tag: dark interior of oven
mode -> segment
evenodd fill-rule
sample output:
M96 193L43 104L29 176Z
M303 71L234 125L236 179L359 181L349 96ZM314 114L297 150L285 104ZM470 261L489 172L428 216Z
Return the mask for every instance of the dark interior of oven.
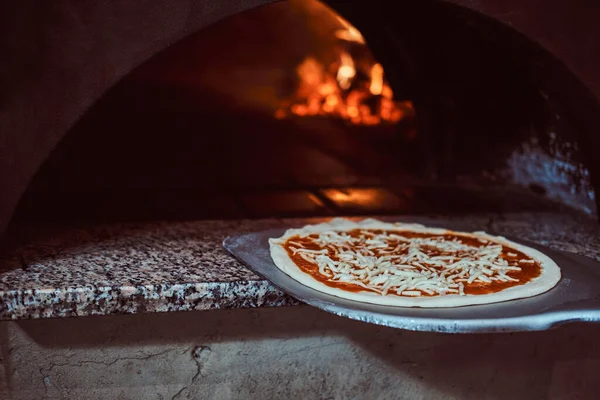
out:
M292 0L261 7L229 18L184 39L137 68L102 97L69 132L37 174L22 199L12 222L13 229L23 224L49 222L251 218L303 216L364 215L572 209L595 215L594 179L598 179L598 161L588 153L597 139L591 133L597 124L598 108L588 100L586 89L561 64L535 44L505 26L472 11L440 2L417 2L394 16L377 6L358 8L344 2L332 2L329 7L315 0ZM343 101L358 83L373 82L359 72L360 59L371 57L381 63L401 116L398 121L364 123L329 115L307 115L300 106L295 114L276 110L307 100L297 96L300 77L297 69L309 55L325 70L339 61L340 50L350 55L357 68L349 89L337 89ZM336 12L352 23L366 40L366 45L335 36L335 32L349 28L337 19ZM363 103L375 114L383 95L371 93Z

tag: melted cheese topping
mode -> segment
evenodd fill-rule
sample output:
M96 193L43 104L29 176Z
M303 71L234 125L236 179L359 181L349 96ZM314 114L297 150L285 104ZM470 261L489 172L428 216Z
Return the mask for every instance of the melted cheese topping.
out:
M412 237L409 232L395 232L375 231L362 229L351 232L330 231L314 234L292 237L286 243L287 251L293 256L299 256L308 263L318 266L318 273L326 282L355 285L382 295L391 294L414 297L454 294L465 295L465 286L493 284L521 284L520 280L513 275L522 269L519 265L537 263L534 259L522 258L523 254L514 251L503 254L503 246L483 239L462 240L458 237L449 238L442 235L434 235L423 237Z

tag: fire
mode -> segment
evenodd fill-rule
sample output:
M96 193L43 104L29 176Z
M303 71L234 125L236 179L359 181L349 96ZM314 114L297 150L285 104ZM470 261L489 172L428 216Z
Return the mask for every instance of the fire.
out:
M371 73L371 77L370 90L371 94L376 95L382 95L384 80L383 82L384 74L383 67L378 63L372 66Z
M354 125L366 125L393 124L414 113L412 102L398 102L393 100L393 91L386 81L383 66L371 58L369 52L365 51L366 43L361 33L344 19L338 18L343 28L336 30L334 34L341 44L337 50L337 60L327 67L312 56L307 56L296 68L298 83L292 98L286 101L275 113L275 118L282 119L294 115L299 117L314 116L330 116L342 119ZM353 51L363 57L352 56Z
M352 81L356 74L356 71L352 57L348 54L344 52L341 52L340 57L340 62L341 64L337 72L337 80L339 85L341 89L346 90L350 88Z
M366 43L360 31L353 26L346 20L338 16L337 18L339 22L343 27L343 29L340 29L335 32L335 36L339 39L344 40L350 42L354 42L365 45Z

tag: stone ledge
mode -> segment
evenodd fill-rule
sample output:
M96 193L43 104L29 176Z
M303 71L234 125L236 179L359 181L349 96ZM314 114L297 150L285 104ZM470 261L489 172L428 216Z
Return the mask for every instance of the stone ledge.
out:
M266 220L245 220L96 225L91 227L31 229L36 235L0 258L0 318L5 320L200 310L227 308L248 308L293 305L297 303L241 264L223 249L221 243L225 237L274 228L305 225L316 220L298 219L270 219ZM596 221L585 215L566 213L514 213L510 214L480 214L443 216L393 216L393 220L416 221L430 225L470 231L481 230L539 243L555 249L573 252L600 260L599 248L600 228Z

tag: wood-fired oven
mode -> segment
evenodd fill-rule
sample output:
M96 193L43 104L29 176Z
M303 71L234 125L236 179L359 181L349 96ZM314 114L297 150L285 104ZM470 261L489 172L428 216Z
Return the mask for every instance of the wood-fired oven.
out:
M4 5L2 123L0 227L38 221L176 219L387 214L570 207L592 215L596 214L595 188L600 171L594 152L598 143L600 77L593 19L581 4L564 7L535 3L406 1L391 7L391 2L318 2L314 0L294 0L256 7L270 1L192 2L105 4L55 2L27 10L25 5Z
M297 302L224 250L223 239L253 232L302 226L332 216L373 216L465 231L482 231L565 252L586 265L600 260L598 212L600 127L600 2L593 0L549 1L539 0L119 0L0 1L0 359L0 398L499 398L597 398L600 355L597 324L575 324L547 332L499 333L463 336L398 330L333 316ZM552 315L581 306L586 322L595 303L580 301L543 309ZM580 286L565 273L561 284L574 290ZM472 317L495 315L479 308Z

